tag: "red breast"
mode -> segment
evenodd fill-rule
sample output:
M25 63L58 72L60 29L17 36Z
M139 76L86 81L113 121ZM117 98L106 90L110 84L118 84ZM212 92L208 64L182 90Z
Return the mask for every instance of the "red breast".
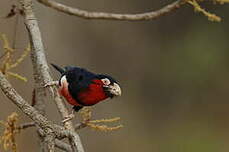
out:
M80 92L78 95L78 99L86 105L93 105L109 97L105 94L105 93L103 89L103 82L101 80L97 79L93 80L94 83L90 84L88 88L88 89L85 90Z
M107 98L108 98L105 93L103 89L103 84L101 80L97 79L92 81L95 83L90 84L88 88L78 93L78 100L80 100L80 103L83 103L88 106L93 105ZM61 85L59 89L59 93L63 96L64 96L66 100L67 100L69 104L76 106L80 106L80 105L77 101L77 100L73 98L69 92L68 87L68 83L65 76L61 78Z

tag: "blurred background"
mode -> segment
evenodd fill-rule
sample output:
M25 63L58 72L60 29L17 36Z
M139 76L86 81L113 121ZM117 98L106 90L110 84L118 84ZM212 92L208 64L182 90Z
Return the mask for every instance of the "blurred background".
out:
M117 131L107 133L94 131L87 128L79 131L86 152L140 152L227 152L229 148L229 64L229 5L214 5L206 2L202 6L222 17L222 22L218 23L208 21L206 17L198 13L194 13L193 8L187 5L170 14L152 21L131 22L123 21L87 20L60 13L35 2L35 10L41 30L48 60L51 63L55 63L61 66L74 65L83 67L98 73L106 73L115 77L122 85L123 93L121 97L101 103L93 107L93 119L120 117L124 128ZM81 0L75 1L69 0L64 3L89 10L125 13L134 13L155 10L173 1L174 0L146 0L142 1L136 0L99 0L95 1L87 0ZM30 59L28 56L25 61L13 71L28 78L29 82L25 83L14 78L9 78L11 82L27 101L31 102L31 96L33 88L32 68ZM35 129L28 129L21 132L17 139L19 150L26 152L39 150ZM5 120L8 115L16 110L20 115L20 122L26 122L30 120L23 114L1 93L0 119ZM20 17L17 27L16 46L18 51L14 54L19 55L28 43L27 33L24 26L22 17ZM14 36L16 17L0 20L0 33L5 33L12 43ZM50 98L47 102L46 110L48 117L56 123L60 123L60 117L54 103ZM11 8L12 4L17 4L17 1L11 0L7 1L0 1L0 16L5 16ZM51 68L51 72L54 78L58 80L59 74ZM0 54L4 53L1 42ZM4 151L1 146L0 151ZM3 126L0 131L3 132Z

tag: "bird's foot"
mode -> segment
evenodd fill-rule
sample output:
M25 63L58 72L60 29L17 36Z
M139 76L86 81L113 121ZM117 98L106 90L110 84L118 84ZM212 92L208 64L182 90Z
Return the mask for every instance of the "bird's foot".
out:
M44 88L48 87L53 86L55 85L55 86L59 85L59 81L51 81L47 83L42 87L46 87Z
M62 119L62 123L64 123L71 120L76 116L74 115L75 111L74 108L71 112L71 114L69 114L68 117L67 115L63 121Z
M75 116L72 112L70 115L66 116L64 120L62 120L62 123L65 123L73 119Z
M59 81L51 81L47 83L42 86L44 88L48 88L50 92L52 97L54 97L54 88L52 88L52 86L56 86L59 85Z

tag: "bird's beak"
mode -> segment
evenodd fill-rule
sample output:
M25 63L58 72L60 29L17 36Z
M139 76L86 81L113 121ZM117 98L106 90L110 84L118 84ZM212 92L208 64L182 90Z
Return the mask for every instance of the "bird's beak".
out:
M112 83L114 84L108 86L104 86L106 89L108 93L111 98L115 96L121 96L121 90L120 86L116 83Z

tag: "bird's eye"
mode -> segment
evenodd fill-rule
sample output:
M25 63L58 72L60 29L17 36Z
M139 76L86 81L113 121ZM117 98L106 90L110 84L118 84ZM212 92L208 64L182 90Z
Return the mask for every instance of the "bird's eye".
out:
M104 83L103 84L108 86L110 84L110 80L107 78L102 79L100 80Z

